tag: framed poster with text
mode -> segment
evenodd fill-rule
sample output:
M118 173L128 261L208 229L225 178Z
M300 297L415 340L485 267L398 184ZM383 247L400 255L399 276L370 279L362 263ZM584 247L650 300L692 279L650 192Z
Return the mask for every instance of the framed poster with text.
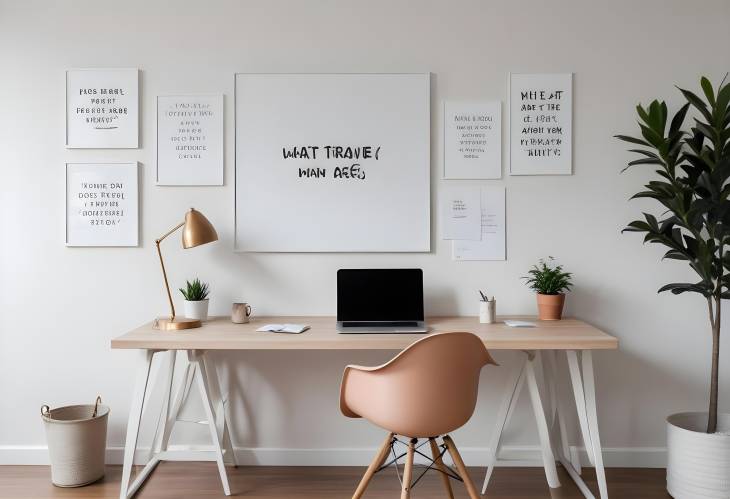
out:
M66 148L139 148L139 120L138 69L75 69L66 71Z
M572 175L572 73L558 74L514 74L510 75L509 89L510 123L510 175Z
M304 74L236 74L235 82L235 249L246 252L429 252L431 239L430 162L430 73Z
M66 163L66 246L117 246L138 246L138 163Z
M501 101L479 101L471 102L445 101L444 106L444 179L501 179Z
M223 139L224 127L224 98L222 94L216 95L179 95L157 96L157 185L223 185L224 163Z

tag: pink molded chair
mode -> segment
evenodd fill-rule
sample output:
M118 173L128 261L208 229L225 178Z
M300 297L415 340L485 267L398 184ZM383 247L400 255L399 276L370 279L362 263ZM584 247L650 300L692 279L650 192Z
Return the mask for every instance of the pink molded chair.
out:
M357 499L361 497L374 474L387 466L383 466L390 452L396 457L393 447L399 435L409 438L402 484L401 499L410 498L414 455L417 453L428 458L418 450L418 438L428 438L432 456L431 466L440 472L449 497L453 498L449 477L463 480L471 499L479 499L479 495L449 434L464 425L472 415L476 404L480 371L485 364L496 364L480 339L474 334L463 332L433 334L416 341L383 366L374 367L349 366L344 370L340 395L341 412L348 417L364 418L389 432L378 453L368 468L353 496ZM448 450L458 471L454 472L443 463L442 456ZM435 440L443 436L443 444L439 447Z

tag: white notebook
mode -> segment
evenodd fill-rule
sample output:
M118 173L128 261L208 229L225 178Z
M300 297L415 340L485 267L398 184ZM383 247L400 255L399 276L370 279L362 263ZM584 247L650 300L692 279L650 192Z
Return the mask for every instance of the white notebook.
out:
M505 320L504 322L507 326L511 327L522 328L529 328L536 327L536 324L532 322L515 320Z
M311 327L307 325L293 324L268 324L257 329L257 331L264 332L272 332L287 333L298 334L307 330Z

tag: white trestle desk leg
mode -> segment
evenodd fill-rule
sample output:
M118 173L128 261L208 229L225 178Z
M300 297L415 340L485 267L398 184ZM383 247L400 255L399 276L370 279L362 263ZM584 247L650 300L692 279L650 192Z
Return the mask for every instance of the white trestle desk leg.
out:
M536 379L534 364L535 355L531 354L526 364L526 379L531 399L539 436L544 467L548 485L552 488L560 487L550 436L545 416Z
M164 376L164 387L163 402L150 449L149 460L162 450L171 405L172 389L174 374L176 355L176 350L171 350L165 353L166 367L164 364L160 366L160 374Z
M139 364L129 414L125 444L123 466L120 490L120 499L126 499L134 493L129 490L131 474L138 436L140 424L144 407L144 403L154 351L150 350L141 350L140 355Z
M557 457L570 477L575 483L581 493L588 499L595 499L592 493L581 477L580 461L577 457L577 453L573 452L575 448L571 448L568 442L566 425L565 421L567 412L564 402L561 396L560 382L558 382L557 355L555 351L548 351L540 353L544 362L547 357L547 366L546 381L554 386L555 399L557 410L555 414L559 427L560 445L555 445L558 450Z
M607 487L598 427L594 373L592 357L592 353L587 350L582 352L583 378L585 394L588 429L590 435L596 476L601 499L608 499Z
M520 360L513 370L505 385L505 389L493 432L491 436L489 447L490 455L488 461L489 463L482 487L482 495L486 494L486 490L495 466L497 464L499 452L501 445L501 437L513 411L524 381L526 358Z
M549 387L551 395L551 411L553 415L553 419L550 425L553 436L556 421L558 423L559 441L554 442L561 455L558 458L564 458L570 454L570 448L568 443L566 426L565 422L566 414L558 380L558 371L555 351L545 351L541 353L541 358L546 373L545 377Z
M161 447L163 451L167 450L171 433L175 423L178 419L180 411L186 399L192 384L194 373L194 365L187 363L183 374L180 381L180 384L170 411L169 411L167 421L164 430Z
M540 358L540 362L543 369L543 379L548 392L548 396L546 416L549 430L553 428L556 422L557 416L557 393L555 384L553 381L553 373L552 368L549 364L549 358L552 351L536 351L535 355Z
M204 354L202 360L208 374L208 379L211 393L211 397L214 401L216 421L216 427L221 440L221 445L225 446L226 455L230 455L232 465L237 468L238 464L232 442L230 430L231 426L227 411L227 404L224 399L220 385L217 368L216 364L212 361L208 362Z
M220 443L221 439L217 430L214 411L210 398L210 390L208 378L202 358L203 352L197 351L188 351L189 361L197 364L198 375L197 377L199 390L209 428L214 451L219 472L225 495L231 495L226 469L223 459L223 455Z
M582 377L578 360L577 352L572 350L566 352L569 370L575 401L581 434L591 466L595 466L595 461L592 449L591 435L588 428L586 405Z
M222 445L224 445L226 449L226 454L231 456L231 463L236 469L238 466L238 462L232 442L231 434L230 429L230 424L226 420L224 423L223 430L221 434L221 437L223 441ZM221 409L225 412L225 406Z

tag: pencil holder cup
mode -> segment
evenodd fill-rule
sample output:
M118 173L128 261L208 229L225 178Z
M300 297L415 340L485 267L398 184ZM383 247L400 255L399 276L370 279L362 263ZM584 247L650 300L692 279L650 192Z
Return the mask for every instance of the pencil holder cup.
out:
M480 323L485 324L492 324L496 322L496 300L489 301L480 301L479 315Z

